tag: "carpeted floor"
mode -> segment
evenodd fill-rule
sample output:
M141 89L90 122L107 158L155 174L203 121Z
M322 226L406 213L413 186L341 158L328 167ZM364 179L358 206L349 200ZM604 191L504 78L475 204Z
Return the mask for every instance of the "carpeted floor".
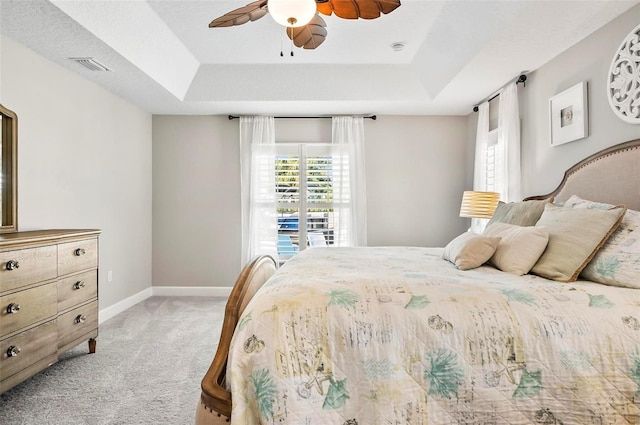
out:
M192 424L200 392L200 382L214 356L222 323L226 298L170 297L151 297L100 325L96 354L89 355L86 342L66 353L59 362L0 396L0 424L31 425L169 424L173 425Z

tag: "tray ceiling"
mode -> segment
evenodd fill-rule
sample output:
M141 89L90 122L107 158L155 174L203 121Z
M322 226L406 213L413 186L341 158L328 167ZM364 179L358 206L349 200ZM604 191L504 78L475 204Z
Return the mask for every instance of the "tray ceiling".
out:
M409 114L467 115L474 104L523 71L534 70L640 2L640 0L582 1L501 0L497 1L440 1L404 0L398 9L375 20L345 20L333 16L325 17L328 33L326 41L314 51L293 48L294 56L290 56L291 45L281 26L268 17L236 27L210 29L207 24L214 18L251 1L247 0L148 0L111 1L91 0L12 1L0 0L0 33L26 46L52 61L98 84L154 114L285 114L289 115L328 114ZM90 71L69 58L90 57L110 68L109 72ZM404 43L404 50L394 51L393 43Z

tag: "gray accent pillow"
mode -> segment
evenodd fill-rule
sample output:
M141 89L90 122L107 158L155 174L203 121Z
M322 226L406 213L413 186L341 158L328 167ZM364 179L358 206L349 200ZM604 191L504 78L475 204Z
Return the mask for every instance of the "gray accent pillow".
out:
M546 205L554 201L552 197L544 200L535 200L515 202L505 203L500 201L492 217L487 224L487 227L496 222L504 223L521 226L534 226L542 215Z
M536 274L546 278L562 282L570 282L575 281L580 273L619 225L626 211L626 207L622 206L608 210L568 208L547 204L536 226L545 226L549 234L549 241L546 249L531 271Z

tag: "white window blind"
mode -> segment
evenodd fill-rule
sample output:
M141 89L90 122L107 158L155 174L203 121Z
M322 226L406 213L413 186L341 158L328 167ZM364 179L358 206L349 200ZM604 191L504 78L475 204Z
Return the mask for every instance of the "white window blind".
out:
M310 247L333 245L333 196L332 175L333 171L331 150L329 144L277 144L276 149L276 191L278 226L278 252L281 260L286 260L300 251Z
M485 191L496 191L496 152L498 141L497 132L497 128L496 130L490 131L488 137L488 141L486 155Z

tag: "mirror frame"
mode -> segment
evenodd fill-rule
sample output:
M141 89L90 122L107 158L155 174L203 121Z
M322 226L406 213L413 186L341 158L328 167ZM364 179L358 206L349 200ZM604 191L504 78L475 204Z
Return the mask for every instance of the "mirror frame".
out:
M2 115L2 123L1 127L2 135L2 142L0 147L2 150L2 162L0 171L2 174L2 184L0 188L2 195L2 205L0 227L0 233L8 233L17 231L17 197L18 193L17 184L17 148L18 130L17 115L12 111L6 108L0 104L0 115Z

